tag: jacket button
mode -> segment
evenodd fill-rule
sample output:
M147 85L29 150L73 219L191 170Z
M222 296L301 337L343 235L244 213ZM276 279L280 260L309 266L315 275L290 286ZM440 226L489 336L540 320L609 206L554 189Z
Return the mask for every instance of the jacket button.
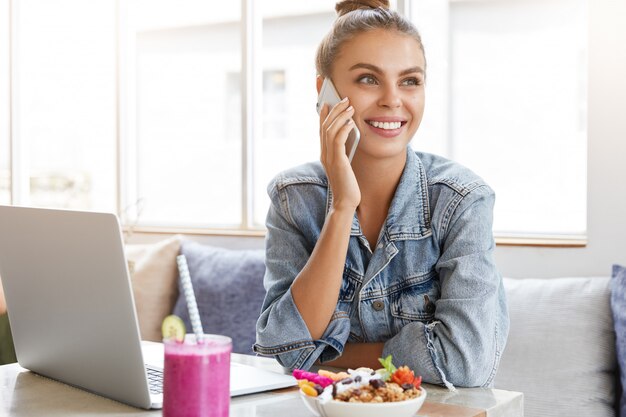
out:
M383 310L384 308L384 302L379 300L373 302L373 306L374 310L379 311Z

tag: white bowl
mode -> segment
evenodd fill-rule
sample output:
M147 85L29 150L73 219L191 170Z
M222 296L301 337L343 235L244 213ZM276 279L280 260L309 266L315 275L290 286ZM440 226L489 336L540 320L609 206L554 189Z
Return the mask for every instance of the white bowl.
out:
M300 391L300 395L308 409L319 417L377 417L381 416L408 417L414 416L416 412L420 409L424 402L427 394L424 388L420 386L421 394L419 397L407 400L395 402L377 403L355 403L332 400L323 403L316 397L311 397Z

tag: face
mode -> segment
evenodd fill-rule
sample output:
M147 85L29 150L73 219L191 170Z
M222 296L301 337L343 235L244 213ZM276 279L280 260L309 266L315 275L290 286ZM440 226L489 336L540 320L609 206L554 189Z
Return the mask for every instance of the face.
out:
M372 30L358 35L343 44L338 55L333 64L331 77L340 95L347 96L355 110L353 118L361 133L361 141L356 155L380 158L400 155L404 156L405 149L420 125L424 109L424 79L425 59L417 41L411 37L395 31L383 30Z

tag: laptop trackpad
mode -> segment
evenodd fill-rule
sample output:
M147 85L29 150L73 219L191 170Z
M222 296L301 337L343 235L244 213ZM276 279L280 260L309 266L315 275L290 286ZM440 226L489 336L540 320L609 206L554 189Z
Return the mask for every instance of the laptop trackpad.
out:
M235 396L265 391L293 386L297 385L294 377L290 375L286 375L260 369L251 366L240 364L235 362L231 362L231 374L230 378L231 386L230 385L231 396Z

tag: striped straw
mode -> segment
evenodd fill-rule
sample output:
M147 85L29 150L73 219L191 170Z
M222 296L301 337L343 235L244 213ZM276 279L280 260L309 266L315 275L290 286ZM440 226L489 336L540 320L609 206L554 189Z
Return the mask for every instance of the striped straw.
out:
M177 255L177 261L181 282L189 313L191 323L194 334L195 334L197 343L201 343L203 338L203 331L198 309L187 264L185 255Z

